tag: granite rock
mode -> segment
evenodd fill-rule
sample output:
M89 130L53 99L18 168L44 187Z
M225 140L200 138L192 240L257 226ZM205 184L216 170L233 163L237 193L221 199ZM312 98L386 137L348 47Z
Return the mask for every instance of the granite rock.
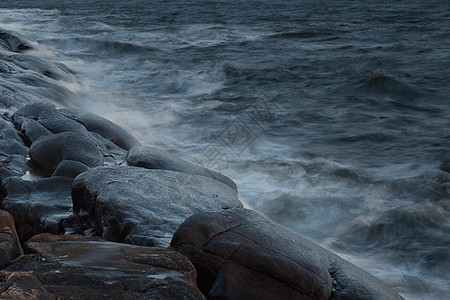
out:
M19 177L10 177L5 179L0 189L0 207L7 211L13 215L17 232L22 243L38 233L47 232L58 234L64 233L64 229L61 223L63 219L70 216L72 212L71 188L73 179L62 177L56 177L33 180L24 180Z
M3 210L0 210L0 268L4 267L17 257L23 254L22 248L20 243L18 237L14 224L14 220L12 216L7 212Z
M209 177L228 185L237 191L237 187L233 180L232 180L226 176L214 171L196 165L188 162L166 151L157 148L146 146L137 146L130 150L127 155L126 160L129 165L151 169L170 170Z
M374 299L403 299L396 292L376 278L327 250L271 222L256 212L246 209L232 209L227 211L208 213L199 213L187 219L179 228L174 235L171 245L174 249L190 258L198 272L198 287L210 299L334 299L339 300Z
M39 281L33 280L30 284L41 291L47 291L49 298L62 299L73 299L74 295L79 299L205 299L196 286L196 271L188 259L182 255L174 251L166 249L143 247L114 243L75 235L69 236L55 236L48 234L43 234L34 237L27 242L25 248L29 254L21 257L3 271L3 274L31 273ZM22 290L26 290L26 284L22 284ZM0 293L2 284L0 282Z
M215 211L237 207L242 207L235 190L219 181L203 176L164 170L150 170L138 167L124 166L112 166L95 168L81 174L74 180L72 193L74 213L86 212L90 216L95 226L96 234L107 240L147 246L167 247L173 234L181 223L192 214L204 211Z
M85 165L90 168L103 165L103 156L99 149L98 145L90 139L87 139L78 133L72 132L61 132L63 133L54 134L40 138L32 144L29 150L30 158L35 164L44 169L55 171L62 160L63 161L76 161Z

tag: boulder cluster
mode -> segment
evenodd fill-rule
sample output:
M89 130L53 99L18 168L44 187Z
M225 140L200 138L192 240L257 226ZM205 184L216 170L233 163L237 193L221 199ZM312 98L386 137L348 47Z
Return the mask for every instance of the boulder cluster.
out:
M226 176L180 159L167 151L143 145L121 127L99 116L67 106L57 106L43 96L40 100L24 98L14 102L14 89L20 86L22 90L50 87L55 77L64 79L64 67L53 65L26 53L33 46L22 37L4 32L0 36L0 130L0 299L385 299L403 299L396 292L379 280L327 250L273 223L255 211L244 208L239 199L236 184ZM40 78L21 86L17 80L20 76ZM7 86L8 77L13 85Z

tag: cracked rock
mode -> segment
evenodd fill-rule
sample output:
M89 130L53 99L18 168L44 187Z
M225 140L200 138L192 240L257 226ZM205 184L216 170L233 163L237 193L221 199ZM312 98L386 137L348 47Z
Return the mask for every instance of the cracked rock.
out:
M95 226L95 234L107 240L146 246L168 247L173 234L181 223L188 217L196 213L206 211L216 211L243 206L234 189L223 183L205 176L184 173L164 170L150 170L138 167L124 166L94 168L81 174L74 180L72 194L74 213L88 213Z
M134 246L109 242L77 235L67 236L57 236L49 234L42 234L32 238L26 243L25 248L28 254L21 257L0 273L0 290L1 298L9 289L9 294L25 295L29 290L41 299L92 299L186 299L199 300L204 298L196 286L196 272L190 261L182 255L174 251L165 249ZM30 276L27 280L14 278L23 274ZM24 297L19 299L37 299ZM10 287L15 283L15 289Z
M378 299L403 299L395 291L376 278L325 249L272 223L256 212L246 209L231 209L226 211L196 214L186 220L175 233L171 243L174 249L190 258L198 272L198 287L208 299L349 299ZM332 268L333 275L329 274Z

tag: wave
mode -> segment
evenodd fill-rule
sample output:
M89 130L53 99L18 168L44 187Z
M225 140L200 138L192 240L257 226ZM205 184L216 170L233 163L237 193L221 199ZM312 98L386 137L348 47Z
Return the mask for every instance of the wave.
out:
M68 52L76 51L74 52L92 53L95 55L101 55L106 56L111 55L118 56L126 54L129 55L145 55L154 54L161 51L158 48L152 47L129 41L111 40L106 40L101 38L89 37L74 37L76 38L54 39L50 39L46 40L46 43Z

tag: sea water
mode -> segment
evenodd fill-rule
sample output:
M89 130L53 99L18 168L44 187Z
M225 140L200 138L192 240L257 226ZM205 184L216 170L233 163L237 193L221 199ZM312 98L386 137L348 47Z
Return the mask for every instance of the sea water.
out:
M101 115L125 127L142 142L173 152L185 159L223 173L237 182L242 202L283 226L333 251L384 281L408 299L446 299L450 292L450 174L443 164L450 159L450 3L446 0L422 1L311 1L239 1L235 0L195 1L129 0L125 1L59 0L1 1L0 8L0 27L21 34L35 42L35 49L30 54L66 65L78 75L79 82L63 85L73 93L66 103Z

